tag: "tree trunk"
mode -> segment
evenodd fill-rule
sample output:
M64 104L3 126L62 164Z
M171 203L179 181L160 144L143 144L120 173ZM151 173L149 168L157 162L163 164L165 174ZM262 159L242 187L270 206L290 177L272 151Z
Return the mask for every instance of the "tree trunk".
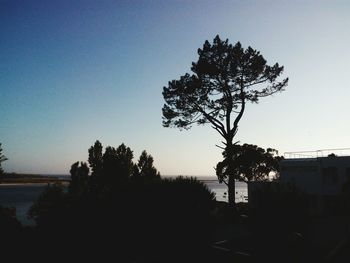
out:
M227 171L228 173L228 197L229 205L233 207L235 207L235 177L234 170L232 166L232 162L234 154L233 153L233 148L232 139L230 138L227 139L226 152Z
M231 173L228 178L228 202L230 206L235 207L235 180L233 175Z

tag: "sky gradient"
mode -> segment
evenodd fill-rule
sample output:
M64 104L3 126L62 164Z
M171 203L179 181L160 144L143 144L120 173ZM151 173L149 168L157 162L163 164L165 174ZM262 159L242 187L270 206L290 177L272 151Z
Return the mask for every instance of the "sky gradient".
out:
M239 40L245 48L249 46L260 51L270 65L276 62L285 67L283 77L289 77L289 84L284 92L262 100L256 105L248 105L235 140L240 142L275 148L280 152L350 147L349 99L350 95L349 61L350 57L350 4L346 1L85 1L0 1L0 112L0 139L5 155L10 159L3 164L4 171L11 172L66 174L74 161L87 161L89 147L98 139L105 145L118 146L123 142L133 150L136 160L144 148L155 158L155 165L163 175L215 175L214 167L221 158L221 150L214 145L220 143L221 137L209 126L195 127L188 131L181 131L162 127L163 88L170 81L190 71L191 62L198 59L197 50L207 40L212 41L217 34L234 44Z

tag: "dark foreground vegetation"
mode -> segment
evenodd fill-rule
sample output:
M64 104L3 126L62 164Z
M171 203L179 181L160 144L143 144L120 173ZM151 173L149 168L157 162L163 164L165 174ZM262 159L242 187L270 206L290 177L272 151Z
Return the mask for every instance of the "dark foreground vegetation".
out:
M123 144L117 148L107 147L104 152L101 144L97 141L89 150L89 164L80 162L71 165L71 180L69 187L53 184L49 185L30 209L29 214L37 222L35 227L22 227L15 217L15 209L0 207L0 228L2 235L4 256L7 252L12 258L21 257L37 259L48 253L56 258L71 259L128 262L314 262L347 262L349 245L347 227L350 211L347 204L348 197L344 194L336 213L320 216L311 215L307 206L308 197L292 189L283 189L279 186L267 183L255 197L255 206L239 203L234 208L226 203L215 201L215 196L205 185L193 178L162 179L153 164L153 158L144 151L138 161L134 164L132 151Z
M82 259L88 259L95 257L102 259L112 259L122 262L160 262L195 261L209 249L211 243L210 230L213 224L211 214L215 204L215 195L207 189L205 185L192 178L162 179L153 164L153 158L144 151L136 163L133 162L133 152L123 144L116 148L108 147L103 151L102 145L97 141L89 150L89 164L82 162L74 163L71 168L71 180L68 188L54 184L48 186L29 211L29 216L35 219L36 227L23 228L15 218L13 210L2 208L1 213L3 236L7 241L6 248L27 249L31 252L39 250L56 254L77 256Z

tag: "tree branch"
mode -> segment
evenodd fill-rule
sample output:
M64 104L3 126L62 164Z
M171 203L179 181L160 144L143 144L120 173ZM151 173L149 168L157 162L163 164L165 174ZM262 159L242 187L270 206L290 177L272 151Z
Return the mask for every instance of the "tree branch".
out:
M232 132L232 137L234 137L237 132L238 126L238 124L243 115L245 108L245 100L244 89L243 80L243 76L242 74L241 83L240 95L241 103L241 108L239 113L235 119L234 121L232 130L229 131Z
M225 148L216 144L215 146L223 150L225 150Z
M266 82L268 79L268 77L265 77L265 78L258 80L260 81L253 82L249 84L246 84L245 86L246 88L259 84Z
M216 129L218 132L220 129L220 135L222 135L225 139L226 133L226 132L222 123L203 110L196 102L193 102L195 105L198 111L202 113L207 119Z
M211 127L216 130L217 130L220 135L225 138L225 135L222 133L220 129L214 126Z

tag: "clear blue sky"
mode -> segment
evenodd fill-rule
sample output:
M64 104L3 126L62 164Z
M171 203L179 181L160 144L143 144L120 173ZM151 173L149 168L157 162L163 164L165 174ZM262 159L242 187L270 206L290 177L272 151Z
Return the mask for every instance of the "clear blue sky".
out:
M270 64L277 62L285 66L284 76L291 78L285 92L263 100L257 105L249 105L241 123L236 139L245 143L252 143L264 147L275 147L279 152L350 147L349 99L350 95L349 61L350 57L350 5L348 1L86 1L31 1L1 0L0 8L0 141L9 160L4 163L4 170L10 172L47 173L68 173L71 164L77 160L86 161L88 148L98 139L105 145L117 146L123 142L134 150L136 160L144 148L154 156L156 166L164 175L214 175L214 166L221 158L221 151L214 145L220 143L221 137L208 126L196 127L188 131L181 131L162 127L161 110L163 104L162 89L168 82L190 71L191 62L197 60L197 50L207 39L211 41L217 34L233 43L240 41L244 47L251 46L261 52Z

